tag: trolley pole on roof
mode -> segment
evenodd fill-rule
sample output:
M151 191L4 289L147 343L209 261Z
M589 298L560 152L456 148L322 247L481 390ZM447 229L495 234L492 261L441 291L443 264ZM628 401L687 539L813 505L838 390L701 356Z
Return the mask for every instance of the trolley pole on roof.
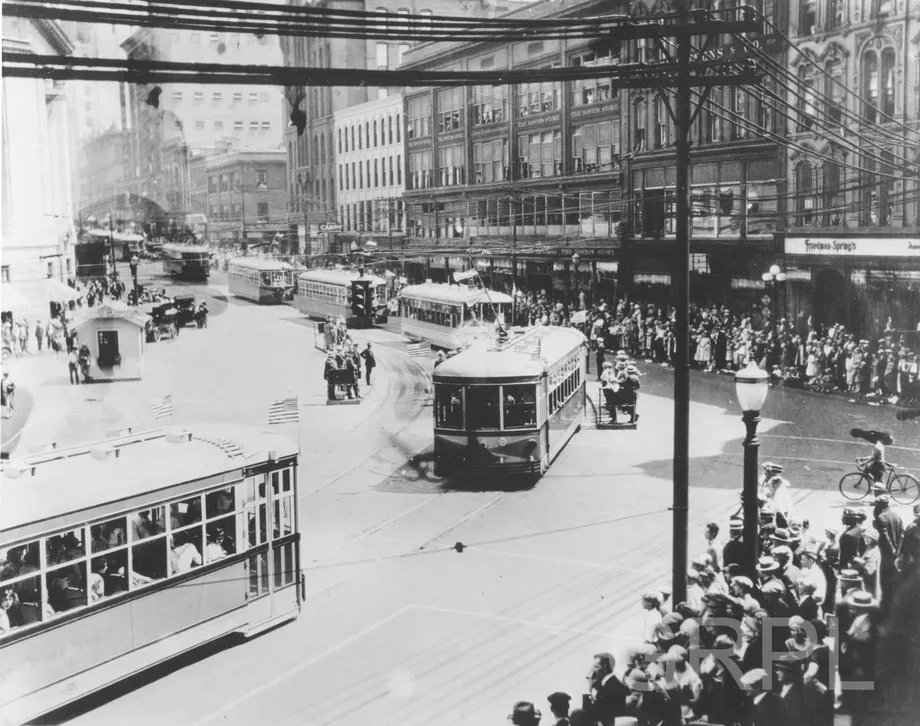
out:
M690 35L682 34L677 38L678 74L675 98L676 200L676 233L674 255L674 289L676 313L676 359L674 365L673 488L673 549L672 604L686 601L686 577L688 553L689 457L689 230L690 204L689 193L691 112L690 61ZM691 23L688 0L679 0L677 6L685 26Z

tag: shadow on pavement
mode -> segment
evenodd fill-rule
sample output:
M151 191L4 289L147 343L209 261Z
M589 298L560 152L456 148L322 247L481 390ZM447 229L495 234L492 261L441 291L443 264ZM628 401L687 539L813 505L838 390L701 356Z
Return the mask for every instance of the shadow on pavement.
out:
M408 457L405 462L391 475L374 487L374 491L390 493L417 493L434 494L454 492L461 493L518 491L532 488L534 481L532 477L488 476L474 473L453 475L449 477L441 477L434 474L434 455L432 447L428 447L424 451Z
M2 420L2 445L0 451L4 459L9 458L16 448L23 430L28 421L34 405L34 399L29 389L17 386L14 398L14 408L11 413L11 418Z

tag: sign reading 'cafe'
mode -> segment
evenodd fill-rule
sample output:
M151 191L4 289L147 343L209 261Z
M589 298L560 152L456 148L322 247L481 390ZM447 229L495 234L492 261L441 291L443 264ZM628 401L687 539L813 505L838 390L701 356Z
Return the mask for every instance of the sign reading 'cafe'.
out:
M920 238L826 238L789 237L785 241L785 254L789 255L835 257L907 257L920 258Z

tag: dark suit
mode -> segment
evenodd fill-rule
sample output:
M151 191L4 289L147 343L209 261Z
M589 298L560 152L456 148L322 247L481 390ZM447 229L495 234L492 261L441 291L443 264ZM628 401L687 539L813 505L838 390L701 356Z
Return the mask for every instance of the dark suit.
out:
M365 362L366 378L366 385L371 385L371 377L372 371L376 366L376 361L374 353L371 349L366 349L360 353Z
M744 723L750 726L775 726L783 723L782 704L778 696L775 693L767 692L762 699L755 703L752 703L749 713Z
M616 676L610 673L602 683L595 694L591 712L592 717L599 721L605 726L612 725L617 716L625 715L625 700L630 691Z
M785 695L778 693L781 707L781 718L776 723L785 726L817 726L822 723L826 723L826 700L818 694L813 687L797 682L791 686Z
M331 377L338 368L334 359L327 359L325 363L324 372L324 378L327 383L327 396L328 400L332 401L336 400L335 385Z
M741 566L740 572L750 577L751 573L746 571L745 566L745 547L742 537L730 539L724 546L722 553L722 567L725 568L730 564L736 564Z
M853 559L862 555L865 550L865 544L863 540L861 527L858 524L850 526L840 537L839 550L839 569L847 569L853 567Z

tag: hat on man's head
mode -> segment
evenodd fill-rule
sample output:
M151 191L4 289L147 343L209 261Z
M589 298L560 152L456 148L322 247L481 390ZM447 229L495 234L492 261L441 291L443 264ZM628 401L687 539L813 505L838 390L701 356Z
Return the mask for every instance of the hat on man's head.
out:
M571 698L569 695L563 692L554 692L547 697L547 700L553 708L567 708Z
M785 545L781 545L773 548L772 553L774 557L782 555L791 558L793 553L789 547Z
M797 659L795 660L789 660L781 659L773 662L774 667L792 673L802 673L802 661Z
M851 593L845 599L846 603L851 609L858 610L872 610L877 609L879 605L879 601L868 592L859 590Z
M627 373L631 374L638 373L638 370L634 364L629 364L626 369Z
M538 718L539 711L535 709L534 704L522 701L515 703L512 713L506 718L514 724L524 724L531 723L534 719Z
M751 579L745 576L736 576L731 579L731 583L739 586L749 590L753 588L753 583Z
M838 582L845 583L862 583L863 580L858 571L854 569L842 569L837 576Z
M754 689L760 690L764 688L764 682L768 677L769 674L762 668L755 668L743 674L741 678L741 683L744 688L749 690Z
M768 461L763 464L762 467L766 472L775 472L780 473L784 471L784 467L773 462Z
M770 539L781 544L789 545L792 541L792 538L788 529L784 528L777 528L770 537Z
M868 528L862 531L862 536L864 540L869 541L876 543L879 541L879 534L876 530L871 528Z
M640 691L644 691L648 689L649 680L647 675L640 670L631 670L625 677L623 682L631 690Z
M885 504L889 504L891 499L890 495L886 492L877 493L876 500L877 503Z
M761 556L756 567L757 571L762 573L773 572L780 569L779 563L772 557L766 556Z
M847 520L864 520L866 517L865 513L859 510L855 509L851 507L845 507L842 513L842 519Z
M738 531L743 530L743 519L736 517L731 517L729 527L731 531Z
M766 594L782 594L784 591L784 587L779 581L772 579L762 585L761 589L761 593Z

